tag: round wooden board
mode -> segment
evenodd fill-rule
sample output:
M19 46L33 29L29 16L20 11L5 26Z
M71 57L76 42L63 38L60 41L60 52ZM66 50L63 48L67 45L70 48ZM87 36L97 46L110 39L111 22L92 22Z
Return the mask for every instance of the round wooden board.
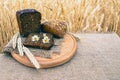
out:
M72 58L76 51L77 47L77 43L75 39L72 35L68 34L65 34L64 39L64 40L61 45L62 46L60 52L59 56L58 54L53 54L51 59L39 57L37 56L35 56L36 59L39 63L41 67L41 68L45 68L54 67L62 64L68 61ZM34 67L34 66L30 61L25 55L23 56L19 56L21 55L17 54L13 51L11 54L13 57L14 58L19 62L25 65L30 67Z

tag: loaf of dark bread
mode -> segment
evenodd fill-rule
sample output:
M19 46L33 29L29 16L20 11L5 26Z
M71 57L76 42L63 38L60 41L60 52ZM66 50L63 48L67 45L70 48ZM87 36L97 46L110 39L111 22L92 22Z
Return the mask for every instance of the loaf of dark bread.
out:
M19 28L20 34L25 37L27 36L31 33L36 33L40 32L40 25L41 21L40 23L41 17L41 13L37 11L34 9L26 9L18 11L17 10L16 15Z
M38 33L40 34L36 33L31 33L26 39L23 44L26 46L31 47L39 48L46 49L50 49L54 44L53 36L51 34L47 33Z
M57 21L47 21L41 24L41 27L43 32L50 33L56 36L57 37L63 37L67 29L67 26L65 22L56 20Z

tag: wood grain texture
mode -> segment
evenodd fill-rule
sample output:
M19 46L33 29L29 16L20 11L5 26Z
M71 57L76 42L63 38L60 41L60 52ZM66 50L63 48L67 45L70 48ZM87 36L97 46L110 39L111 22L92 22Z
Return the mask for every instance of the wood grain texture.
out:
M58 54L53 54L51 59L43 58L36 56L35 57L39 63L42 69L43 68L47 68L57 66L62 64L68 61L72 58L75 53L77 48L77 44L76 41L72 35L67 34L64 36L64 40L62 44L60 45L62 45L59 56ZM21 56L18 54L17 54L13 51L11 54L13 57L14 58L19 62L25 65L30 67L34 67L34 66L26 56Z

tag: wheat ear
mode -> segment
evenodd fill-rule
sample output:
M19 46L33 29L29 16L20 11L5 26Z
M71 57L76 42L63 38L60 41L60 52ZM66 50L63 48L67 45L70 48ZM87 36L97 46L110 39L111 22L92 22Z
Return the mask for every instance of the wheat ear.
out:
M17 39L19 35L19 32L17 32L13 37L12 41L12 45L13 49L15 49L17 45Z
M23 50L23 46L21 38L19 37L17 41L17 47L20 55L23 56L24 54Z
M32 54L28 48L23 46L23 51L24 51L26 55L34 66L38 69L40 68L40 66L38 62L35 58L33 54Z
M80 36L79 36L76 34L69 32L69 34L71 34L78 42L80 40Z

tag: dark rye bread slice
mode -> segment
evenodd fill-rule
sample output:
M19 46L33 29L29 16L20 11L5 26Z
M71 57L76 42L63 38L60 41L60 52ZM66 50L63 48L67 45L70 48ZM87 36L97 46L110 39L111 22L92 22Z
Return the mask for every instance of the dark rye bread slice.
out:
M23 44L26 46L31 47L45 49L50 49L54 44L53 36L51 34L47 33L33 33L29 34L29 35L26 39ZM49 43L45 43L43 42L44 36L45 34L49 39ZM32 38L37 35L39 38L39 40L37 41L33 41Z
M41 26L42 31L44 32L53 34L55 36L60 38L63 37L66 32L67 28L67 24L66 23L62 21L57 20L55 21L47 21L42 23Z
M41 17L41 13L37 11L34 9L26 9L18 11L17 10L16 15L19 28L20 34L24 37L28 36L30 33L36 33L40 32L40 25L41 21L40 23Z

